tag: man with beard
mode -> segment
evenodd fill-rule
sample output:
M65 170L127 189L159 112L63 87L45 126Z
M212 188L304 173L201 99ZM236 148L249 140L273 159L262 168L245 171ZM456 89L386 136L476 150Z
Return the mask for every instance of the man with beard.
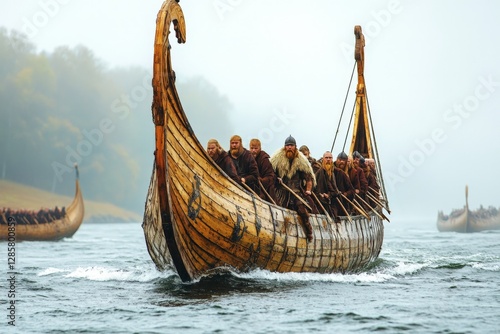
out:
M372 169L370 165L370 160L374 162L374 159L368 159L360 158L359 162L359 166L363 169L365 175L368 183L368 188L366 198L366 200L373 209L378 205L371 197L378 199L380 195L379 194L380 187L377 181L376 175ZM368 196L369 193L372 196Z
M259 190L260 197L265 200L276 203L275 189L275 185L276 177L274 170L270 162L270 156L266 152L261 149L261 144L260 140L255 138L250 141L249 145L249 149L255 160L257 164L259 172L258 182Z
M336 191L336 187L334 185L333 175L334 168L333 161L333 157L331 152L328 151L323 154L323 158L319 160L321 160L321 168L318 169L315 174L317 184L315 190L318 195L317 197L329 215L335 217L336 222L337 220L338 212L334 212L332 204L337 200L334 198L338 196L338 191Z
M253 156L249 150L245 149L242 145L242 140L240 136L235 135L230 138L230 156L232 159L241 183L246 185L251 188L254 192L258 193L260 192L258 184L259 170L256 162Z
M316 183L314 173L310 164L306 157L297 149L295 139L290 135L285 141L284 147L280 149L272 156L270 160L278 180L276 191L277 204L292 210L296 210L304 225L308 241L312 241L313 237L312 227L309 221L309 215L307 207L304 203L305 201L314 214L318 212L311 197L312 190ZM299 196L303 201L298 198Z
M233 162L231 158L227 152L223 150L218 141L214 139L210 139L207 144L207 152L209 155L224 172L232 179L238 183L240 183L240 180L237 174L237 172Z
M334 165L335 166L334 171L335 180L334 185L340 194L344 195L339 197L340 203L337 200L333 203L335 212L341 215L348 215L351 208L350 204L344 197L344 196L352 201L354 197L355 191L353 186L346 172L347 168L348 157L345 152L338 153L338 155Z
M306 145L302 145L299 149L299 151L303 153L310 163L313 169L314 173L316 173L321 167L321 163L319 162L314 158L310 155L310 151L308 147Z
M350 165L348 162L348 174L351 181L355 189L356 194L354 198L356 202L358 202L363 209L367 209L366 205L364 204L363 200L365 200L366 193L368 189L368 182L366 178L365 174L363 170L359 165L359 161L362 156L359 152L355 151L352 156L352 159L350 159ZM359 196L362 200L357 197Z

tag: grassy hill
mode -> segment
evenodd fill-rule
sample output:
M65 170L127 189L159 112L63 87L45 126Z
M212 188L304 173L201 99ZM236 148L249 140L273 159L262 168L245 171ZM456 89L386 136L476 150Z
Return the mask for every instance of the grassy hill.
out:
M0 208L39 210L41 208L50 208L67 206L72 202L73 198L69 196L65 196L59 195L32 187L4 180L0 180ZM141 222L143 217L136 213L128 210L123 209L112 204L108 203L85 200L85 190L82 189L84 199L85 211L84 222Z

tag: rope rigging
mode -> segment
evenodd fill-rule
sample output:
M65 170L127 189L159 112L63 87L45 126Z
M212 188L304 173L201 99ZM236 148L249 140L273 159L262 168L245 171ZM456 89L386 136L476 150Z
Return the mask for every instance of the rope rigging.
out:
M384 179L382 175L382 170L381 161L379 156L374 129L368 95L367 91L365 86L365 92L366 100L367 104L368 114L370 125L371 135L373 143L373 148L374 148L373 152L376 163L376 172L378 180L383 196L385 200L387 210L390 214L389 203L387 197L386 189L385 188Z
M357 37L355 51L355 61L349 82L340 117L335 134L331 149L332 153L334 148L342 121L346 105L352 85L354 74L357 67L358 71L358 85L356 91L356 98L354 102L342 149L345 153L345 149L353 120L355 118L356 106L360 107L358 118L354 123L353 136L353 140L351 144L351 150L357 150L359 145L360 148L365 148L362 138L360 143L356 137L357 133L358 121L360 121L364 124L368 138L363 139L367 150L362 154L367 154L366 158L374 158L376 173L380 186L381 193L386 203L388 209L388 204L385 186L382 175L381 161L379 156L370 108L369 104L364 75L364 37L361 32L361 27L355 26L355 34ZM363 122L363 117L366 117Z
M337 128L332 145L331 150L329 151L333 152L333 150L336 140L339 130L343 115L348 97L354 74L356 67L356 62L354 62L354 64L351 76L346 94L341 114ZM344 144L343 151L345 147L345 142Z

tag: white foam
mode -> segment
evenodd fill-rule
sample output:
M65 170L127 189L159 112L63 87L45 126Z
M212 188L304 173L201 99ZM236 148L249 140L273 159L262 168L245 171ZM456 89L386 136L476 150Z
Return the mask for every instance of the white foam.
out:
M473 262L472 267L476 269L480 269L488 271L494 271L492 272L500 271L500 266L499 264L485 263L474 263Z
M44 276L51 275L51 274L64 272L67 271L62 269L50 267L37 274L39 276Z
M278 273L261 270L255 270L248 273L240 274L234 273L235 276L248 279L258 279L282 281L308 281L331 282L345 282L349 283L370 282L382 282L395 278L391 275L378 272L372 273L345 274L335 273L330 274L312 273Z
M427 266L428 266L428 264L420 263L407 263L400 261L402 262L398 262L397 266L393 268L390 269L390 271L397 275L403 276L409 274L413 274L419 271L423 268Z
M68 273L65 277L72 278L81 278L96 281L133 281L146 282L162 277L167 277L174 274L173 272L160 272L153 268L126 270L109 267L104 267L95 266L84 268L80 267Z

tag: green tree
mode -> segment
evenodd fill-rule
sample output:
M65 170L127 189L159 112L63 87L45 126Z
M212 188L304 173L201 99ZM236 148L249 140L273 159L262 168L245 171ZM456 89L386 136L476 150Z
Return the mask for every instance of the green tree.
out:
M73 164L78 162L84 198L109 202L138 212L142 212L153 164L154 141L154 129L151 113L152 92L151 83L152 74L143 68L137 67L108 69L90 50L83 46L71 48L62 45L49 54L37 52L22 34L0 30L0 112L0 177L63 194L72 195L74 191L74 179ZM214 86L200 76L178 83L179 93L188 117L202 145L210 138L219 138L224 144L232 133L228 117L232 106L227 99L219 94Z

